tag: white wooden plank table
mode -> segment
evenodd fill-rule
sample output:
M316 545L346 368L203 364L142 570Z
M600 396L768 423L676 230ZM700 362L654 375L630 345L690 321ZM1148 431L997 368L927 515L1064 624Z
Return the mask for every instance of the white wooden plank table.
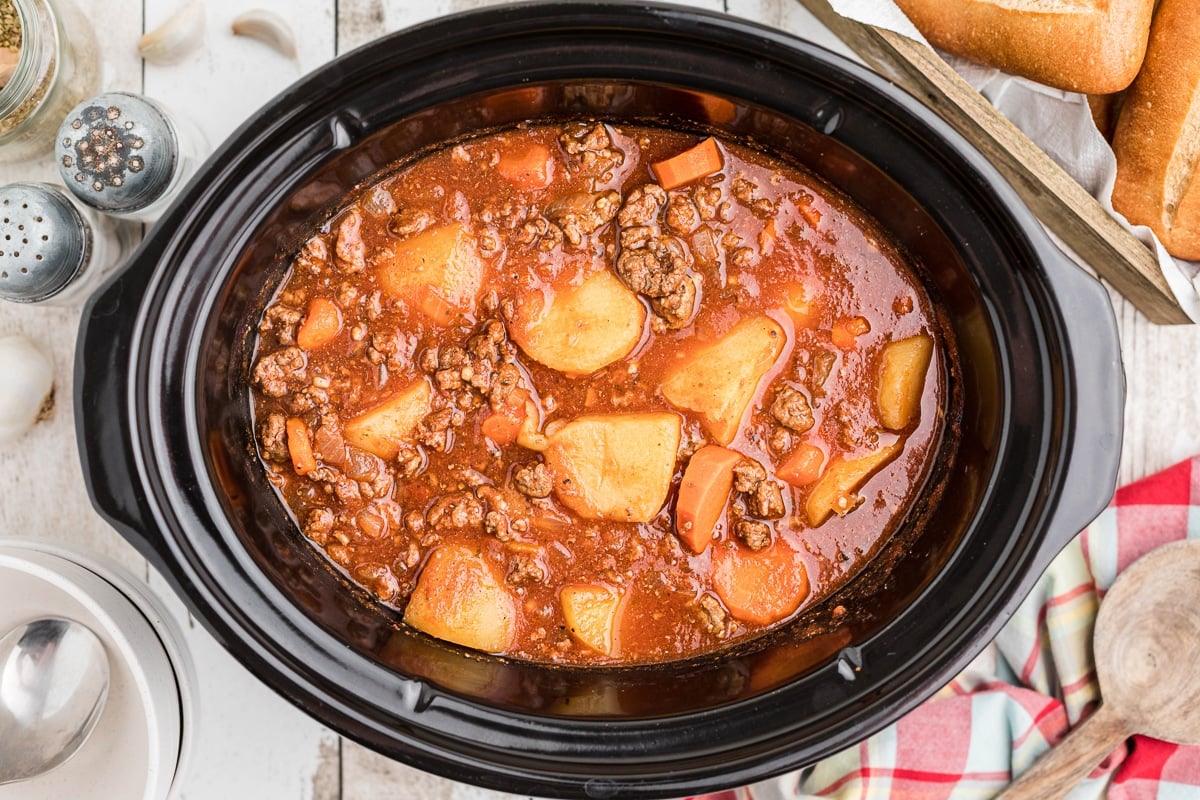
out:
M50 541L113 560L143 578L166 599L182 624L197 667L200 704L191 763L179 796L192 800L251 798L258 800L354 800L379 797L448 800L508 797L426 775L339 738L262 687L189 618L185 609L141 558L95 515L87 499L75 445L73 416L69 398L78 310L0 305L0 335L18 332L37 340L54 356L59 401L52 418L0 454L0 535ZM495 0L207 0L207 38L204 48L180 65L144 65L136 55L136 40L179 8L184 0L76 0L92 17L107 47L104 88L143 92L194 118L215 145L276 93L323 61L385 33L442 14L491 4ZM1120 475L1122 482L1141 477L1200 450L1200 327L1153 327L1120 296L1114 296L1128 383L1125 440ZM692 5L728 12L774 25L845 51L794 0L695 0ZM299 61L290 61L258 43L230 36L229 24L236 15L253 7L272 8L290 21L298 40ZM26 179L53 180L55 174L49 157L31 164L0 164L0 183Z

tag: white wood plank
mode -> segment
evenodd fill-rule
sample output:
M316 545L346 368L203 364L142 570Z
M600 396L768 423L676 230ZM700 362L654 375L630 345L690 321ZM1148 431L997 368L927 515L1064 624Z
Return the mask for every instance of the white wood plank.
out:
M147 96L161 100L180 114L189 117L203 130L214 147L269 100L304 74L333 57L334 49L334 0L215 0L206 0L205 40L203 46L181 63L165 66L149 64L145 66L144 90ZM231 34L233 19L253 7L274 11L289 21L297 43L298 61L289 59L256 40ZM159 26L183 5L184 0L144 0L147 31Z

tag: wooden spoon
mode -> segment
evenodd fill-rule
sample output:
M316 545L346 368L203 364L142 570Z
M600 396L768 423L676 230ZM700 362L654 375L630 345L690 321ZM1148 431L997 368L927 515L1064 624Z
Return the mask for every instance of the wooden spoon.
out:
M1104 599L1097 617L1094 636L1096 671L1104 702L1094 713L999 796L1005 800L1021 798L1062 798L1126 738L1136 733L1179 744L1200 744L1200 633L1200 541L1182 541L1165 545L1140 558L1120 575Z

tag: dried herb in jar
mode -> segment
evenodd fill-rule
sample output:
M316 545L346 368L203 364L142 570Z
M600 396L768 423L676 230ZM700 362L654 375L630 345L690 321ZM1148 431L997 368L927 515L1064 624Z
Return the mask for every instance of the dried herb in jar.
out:
M22 28L17 11L11 0L0 0L0 89L6 86L18 64L22 41Z

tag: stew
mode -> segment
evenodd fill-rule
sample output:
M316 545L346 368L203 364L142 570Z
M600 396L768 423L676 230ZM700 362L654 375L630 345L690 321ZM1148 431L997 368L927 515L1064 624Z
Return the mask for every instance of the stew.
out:
M689 657L728 646L781 624L849 580L904 521L938 448L951 347L909 262L882 230L846 199L803 170L745 145L678 131L581 120L567 124L532 124L477 137L422 156L348 198L345 207L307 241L263 314L251 373L258 445L266 471L306 537L347 575L421 631L470 648L538 661L579 664L643 663Z

